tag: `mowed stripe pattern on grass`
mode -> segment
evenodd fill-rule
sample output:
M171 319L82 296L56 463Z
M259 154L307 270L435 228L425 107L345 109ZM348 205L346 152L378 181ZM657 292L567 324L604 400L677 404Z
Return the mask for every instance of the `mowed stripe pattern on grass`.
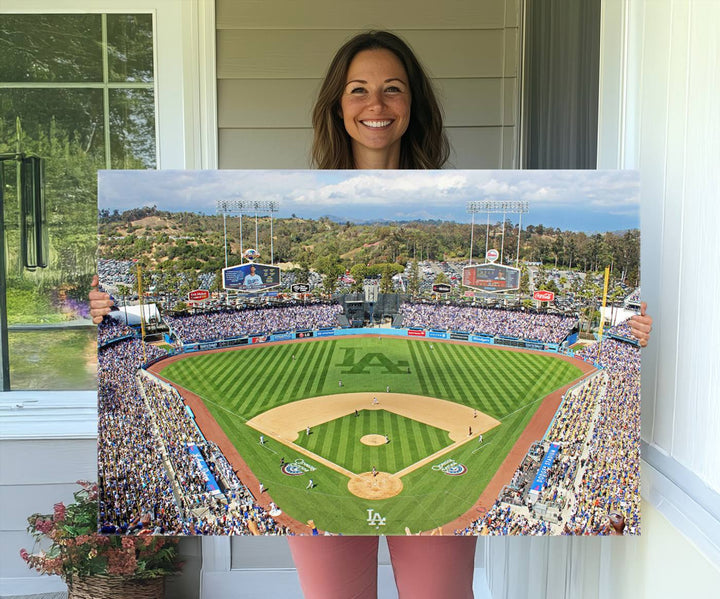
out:
M566 381L579 375L579 369L567 362L543 355L498 350L491 347L401 339L368 337L364 338L343 338L302 343L283 344L193 356L172 364L162 371L162 375L205 398L246 419L283 404L300 399L343 392L383 392L388 387L393 391L447 399L468 405L499 419L542 397ZM366 355L381 356L385 362L368 361L364 369L348 367L346 355L350 349L358 362ZM407 367L391 367L398 363L407 364Z
M380 471L395 473L453 443L446 431L384 410L365 410L359 410L357 418L354 413L313 428L310 435L302 431L295 443L312 452L333 462L357 474L371 471L373 466ZM361 441L362 437L370 434L387 435L389 443L375 446L364 445Z

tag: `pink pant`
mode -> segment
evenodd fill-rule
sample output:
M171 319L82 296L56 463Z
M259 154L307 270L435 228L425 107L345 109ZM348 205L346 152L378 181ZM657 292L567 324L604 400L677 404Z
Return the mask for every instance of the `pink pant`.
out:
M399 599L473 599L472 585L476 537L426 536L398 536L387 537ZM295 536L288 539L305 599L375 599L377 595L377 563L378 537L353 537Z

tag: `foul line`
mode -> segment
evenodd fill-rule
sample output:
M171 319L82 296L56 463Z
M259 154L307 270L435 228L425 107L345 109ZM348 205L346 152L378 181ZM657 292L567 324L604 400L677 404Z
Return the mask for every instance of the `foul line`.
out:
M493 443L492 442L491 440L490 442L484 443L482 444L471 452L471 456L472 455L481 450L485 447Z

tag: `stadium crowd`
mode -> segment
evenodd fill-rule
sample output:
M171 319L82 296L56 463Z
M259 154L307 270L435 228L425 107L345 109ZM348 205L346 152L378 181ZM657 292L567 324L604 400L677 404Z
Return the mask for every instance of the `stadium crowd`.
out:
M135 379L135 372L145 361L142 341L131 339L103 346L98 353L98 438L99 520L103 531L125 533L139 526L140 518L149 514L151 518L144 521L144 528L159 529L163 532L177 533L178 511L162 458L148 424L148 413L140 395ZM156 357L161 353L151 346L144 346L148 357Z
M629 340L634 343L632 332L628 321L624 321L626 322L621 323L606 330L605 334L612 337L618 337Z
M164 320L184 343L200 342L252 335L266 335L274 332L313 329L337 326L337 315L343 310L339 304L312 304L294 306L211 312L186 316L165 316Z
M499 335L539 341L547 343L561 343L577 324L577 318L552 314L486 308L431 304L403 304L400 309L403 316L403 327L412 328L440 328L478 334Z
M185 408L183 400L175 390L156 381L148 374L138 375L138 370L147 361L164 355L164 351L135 339L124 338L112 343L110 338L98 351L98 431L99 525L101 532L127 534L282 534L286 532L254 499L252 495L237 477L217 446L206 441ZM206 483L209 479L196 458L188 452L188 443L196 443L209 470L219 482L220 491L210 491ZM108 337L114 330L124 336L125 330L104 324L100 327Z
M242 484L216 445L208 443L187 411L183 399L176 390L146 374L141 385L149 410L156 422L162 444L166 452L179 489L184 515L183 534L276 534L283 532L263 508L254 504L252 495ZM197 459L188 452L187 447L191 443L197 446L211 475L226 492L208 491L207 485L209 478L204 472Z
M108 318L103 321L98 327L98 346L100 347L106 344L125 337L133 337L136 333L131 327Z
M603 370L580 386L567 392L551 426L542 443L546 450L554 442L561 446L539 495L533 496L529 491L530 476L527 456L485 517L475 521L457 534L501 535L506 534L554 534L577 535L616 534L610 516L620 515L624 524L623 534L639 534L641 529L639 512L640 422L640 348L631 343L607 338L601 342L590 345L575 356L601 366ZM558 521L541 517L539 507L555 509L560 516Z
M97 273L104 286L111 288L127 287L131 295L136 292L137 282L136 271L137 273L137 263L132 260L118 260L102 258L98 260ZM206 289L210 289L215 283L216 273L197 273L197 284L199 288ZM175 274L182 285L187 284L190 280L190 275L184 272L180 272ZM151 275L151 287L156 284L163 278L162 274L155 273Z

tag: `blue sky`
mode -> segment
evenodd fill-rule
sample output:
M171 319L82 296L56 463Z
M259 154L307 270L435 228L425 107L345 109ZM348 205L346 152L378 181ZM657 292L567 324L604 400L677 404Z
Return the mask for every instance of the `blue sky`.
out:
M279 218L294 215L306 218L332 217L350 221L436 219L470 223L471 216L466 211L467 202L473 200L525 200L529 202L529 212L522 217L522 225L541 224L568 230L591 232L613 231L639 227L639 174L635 171L570 171L450 170L428 171L346 171L292 170L116 171L99 172L99 208L121 211L136 207L156 205L160 210L216 214L216 201L232 199L253 200L277 200L280 205ZM475 222L485 223L486 214L478 214ZM501 219L501 215L491 215L491 223ZM514 223L518 215L507 215Z

